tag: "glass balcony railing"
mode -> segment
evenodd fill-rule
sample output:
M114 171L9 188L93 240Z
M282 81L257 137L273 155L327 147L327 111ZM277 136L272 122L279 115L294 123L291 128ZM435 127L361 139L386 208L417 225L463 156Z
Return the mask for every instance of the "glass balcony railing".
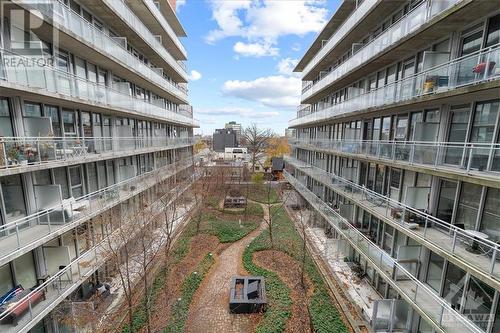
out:
M128 137L92 137L82 138L60 137L0 137L1 154L0 159L0 169L43 164L50 168L50 162L67 161L78 161L94 157L102 159L103 155L108 154L118 158L120 152L138 154L151 151L155 148L164 149L174 149L193 145L195 141L193 137L183 138L151 137L144 138Z
M162 27L168 34L175 44L178 49L186 56L186 51L184 47L166 19L152 0L143 0L144 3L159 22Z
M447 332L458 332L462 333L467 332L484 332L467 319L466 315L462 315L457 312L443 299L436 294L433 290L413 276L405 267L374 243L338 213L293 176L285 170L284 174L286 178L290 183L326 220L344 238L369 262L400 295L404 297L406 301L416 307L420 312L425 313L435 326Z
M419 209L414 208L378 193L356 183L294 158L287 157L286 162L328 187L356 203L368 211L388 221L397 228L402 229L420 242L430 244L447 254L451 261L458 261L462 264L466 264L485 276L495 281L500 281L500 264L496 264L500 256L500 245L486 239L478 239L470 230L464 229L430 215Z
M385 86L357 96L352 97L342 102L309 114L302 112L299 118L294 119L289 122L289 126L293 127L313 122L323 121L335 116L376 107L380 107L409 100L414 98L453 90L464 86L476 84L500 78L500 43L496 45L483 49L466 56L461 57L400 80Z
M75 199L65 199L58 203L49 207L40 207L37 212L0 226L0 262L4 261L18 251L34 248L39 243L47 240L70 229L116 205L150 188L159 182L193 165L194 158L190 158L174 163L163 166L136 176L125 174L120 177L125 180Z
M103 0L107 5L121 17L123 21L129 25L133 30L154 49L158 55L162 58L182 77L187 80L187 74L185 68L180 65L170 54L158 40L143 23L130 9L123 1L109 0Z
M423 165L431 167L444 167L459 168L468 172L471 170L500 172L500 143L471 143L437 142L393 141L339 140L317 139L299 139L291 138L289 141L291 145L301 147L307 149L318 149L326 151L331 151L340 153L361 155L368 157L405 163Z
M127 50L125 45L119 43L79 15L74 12L68 7L62 3L56 0L48 0L51 2L25 1L20 2L28 8L33 8L40 11L47 17L51 18L54 24L74 34L82 41L89 44L95 49L100 51L111 59L115 59L125 67L137 73L178 98L186 102L188 98L186 92L177 85L166 79L161 75L129 52ZM172 62L176 63L173 59Z
M364 46L348 59L337 67L327 74L321 76L319 80L303 92L302 99L305 100L323 89L358 66L369 61L419 28L436 16L461 0L428 0L422 2L385 31ZM318 56L321 54L316 63L311 62L308 66L314 67L318 61L322 59L326 53L319 51ZM377 3L377 1L365 1L369 3ZM364 3L359 7L363 7Z
M29 90L36 89L43 94L52 93L69 97L97 106L113 109L121 109L125 112L133 111L142 114L192 127L199 126L198 122L193 119L148 102L144 100L138 99L130 95L128 90L120 91L114 89L57 69L43 62L44 59L38 56L34 57L28 57L19 55L6 50L0 49L0 56L2 61L0 65L0 78L8 82L10 88Z
M12 306L5 308L0 314L0 331L8 333L22 330L27 331L45 316L47 312L52 310L64 299L77 289L79 285L87 279L103 264L110 258L110 249L118 249L125 244L124 235L129 235L131 221L122 220L120 227L100 241L54 274L45 281L31 290L28 294L21 298ZM188 181L188 185L181 183L168 192L174 194L168 203L158 205L154 203L147 208L150 212L151 219L145 222L150 223L155 220L153 216L160 216L165 208L169 206L187 190L192 182L197 177L195 173ZM157 231L159 241L151 246L161 246L164 242L161 232ZM179 225L179 221L174 221L172 227L175 231ZM139 229L134 229L127 240L130 240ZM127 231L118 234L121 229ZM18 318L18 313L25 314ZM45 260L51 260L50 256Z
M311 71L345 36L351 30L360 22L363 17L377 5L377 1L373 1L363 1L360 6L355 9L352 13L344 22L333 34L327 42L322 45L322 47L314 57L305 67L303 73L305 75Z

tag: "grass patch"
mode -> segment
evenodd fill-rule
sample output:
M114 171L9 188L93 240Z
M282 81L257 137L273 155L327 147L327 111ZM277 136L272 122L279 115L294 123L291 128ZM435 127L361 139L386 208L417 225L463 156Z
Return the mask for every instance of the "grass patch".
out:
M164 331L166 333L175 332L183 332L185 327L190 305L193 297L196 291L199 287L205 276L214 262L213 255L207 254L202 261L198 264L196 268L183 282L181 288L181 294L180 298L172 307L172 317Z
M272 204L280 202L280 199L274 188L269 189L269 186L265 184L255 184L253 185L249 185L248 188L244 187L243 186L241 190L243 195L247 195L249 199L261 203L266 203L264 204L270 203Z
M257 228L258 224L253 221L242 221L241 224L237 221L228 221L219 219L213 216L209 216L207 221L209 228L208 232L211 234L216 236L222 244L223 243L234 242L244 237Z
M275 273L261 268L254 264L252 260L253 252L270 249L271 245L268 230L264 230L258 237L253 240L243 255L243 262L245 267L251 274L262 275L266 277L266 290L269 302L267 312L257 328L256 332L265 333L282 332L291 313L291 307L290 290L279 278ZM323 280L309 254L306 258L305 271L313 284L314 291L309 303L309 311L311 315L311 321L315 332L332 333L347 332L347 329L337 309L332 302ZM275 248L289 255L299 262L301 261L302 241L292 222L282 207L271 207L271 214L273 218L273 237Z

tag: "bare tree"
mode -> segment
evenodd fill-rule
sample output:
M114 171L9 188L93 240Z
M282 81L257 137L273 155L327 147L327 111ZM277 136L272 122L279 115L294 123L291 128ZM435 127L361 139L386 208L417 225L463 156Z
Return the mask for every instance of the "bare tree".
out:
M260 159L264 156L267 147L270 139L274 136L272 131L269 129L259 129L255 123L244 130L243 137L242 137L244 144L248 149L249 153L251 154L252 172L255 172L255 167Z

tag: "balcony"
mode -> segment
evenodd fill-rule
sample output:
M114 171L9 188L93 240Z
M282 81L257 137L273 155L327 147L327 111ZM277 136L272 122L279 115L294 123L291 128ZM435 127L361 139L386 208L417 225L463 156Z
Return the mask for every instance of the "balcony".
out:
M33 166L41 166L45 168L51 168L106 159L152 152L162 150L179 148L194 145L193 137L183 138L151 137L147 138L127 137L90 137L82 138L60 137L38 137L34 138L24 137L1 137L0 142L0 176L5 168L10 170L4 173L26 172L37 168Z
M489 283L498 288L500 284L500 266L497 262L497 258L500 258L500 245L490 241L472 236L468 231L430 215L421 210L412 207L368 189L365 187L291 157L287 157L285 161L319 182L348 198L372 214L386 221L399 230L438 253L444 253L449 260L468 270L473 270Z
M471 175L471 171L478 171L473 174L499 182L499 175L495 172L500 172L500 143L471 143L437 142L401 141L341 140L315 139L288 139L291 145L307 149L318 150L352 155L379 160L388 161L398 164L417 165L448 172L455 173L461 172Z
M146 81L151 81L159 88L176 98L181 102L186 103L188 98L186 92L177 85L164 78L162 74L156 71L127 51L126 46L106 34L74 12L70 8L58 1L52 0L50 3L33 1L22 2L21 4L29 8L34 8L40 11L45 17L52 19L52 24L69 35L73 35L80 41L85 43L105 55L109 58L114 60L127 70L131 71L138 75L142 76Z
M3 332L13 332L26 331L31 328L58 305L62 301L78 288L80 284L90 277L109 257L110 249L119 249L124 243L123 235L129 234L131 225L125 222L118 228L98 242L94 246L66 265L22 298L12 307L0 313L0 330ZM172 199L166 204L168 206L178 198L190 187L192 181L190 178L187 185L181 183L170 191L173 195ZM157 205L154 203L148 207L150 214L154 214L157 216L163 216L162 210L165 208L165 204ZM14 312L26 312L19 319L17 325L3 323L10 321L9 315ZM150 245L158 247L165 243L164 235L157 231L157 242ZM172 228L175 233L182 222L182 218L172 222ZM128 240L132 239L134 233L133 230ZM119 233L120 229L124 229L126 232ZM151 218L149 223L156 219ZM55 260L61 260L57 256ZM193 179L196 179L196 174Z
M284 170L284 175L290 183L325 219L344 238L353 246L404 299L440 331L463 333L468 332L484 332L476 326L463 315L456 312L448 303L422 282L417 279L399 263L378 246L372 243L368 237L363 234L313 193L288 172Z
M316 67L321 60L322 60L355 26L357 26L364 16L372 10L378 5L378 1L363 1L360 6L355 9L352 13L344 22L333 34L314 57L306 66L303 71L303 75L307 75L312 69Z
M420 97L447 92L459 88L500 79L500 43L496 45L483 49L466 56L444 63L385 86L360 95L354 96L345 101L312 113L301 112L296 119L289 121L289 127L295 127L311 123L325 121L335 116L341 116L346 114L371 108L388 107L392 104L408 101Z
M444 11L461 0L441 0L439 1L424 1L381 34L364 46L348 59L330 72L320 76L320 79L314 84L309 86L303 93L302 100L306 100L318 92L324 89L341 77L345 75L357 67L371 60L415 31ZM315 66L331 48L322 52L330 44L330 40L325 47L317 54L318 58L316 62L311 62L306 68ZM354 14L365 5L367 7L364 2ZM365 1L373 4L377 1ZM355 21L353 24L360 23Z
M148 26L149 30L156 34L161 35L162 39L166 41L164 44L170 53L177 59L186 59L187 53L178 36L174 31L158 7L152 0L127 0L128 5L140 19L144 24Z
M49 193L41 197L46 206L35 213L0 226L0 265L5 263L22 254L27 252L77 226L83 222L132 197L152 187L159 182L193 165L193 159L188 159L161 167L137 176L123 174L122 176L125 180L81 197L61 200L60 194L58 199L50 200ZM46 205L48 201L57 202L56 204Z
M194 127L200 126L197 121L166 109L162 107L134 97L129 94L129 87L119 90L81 78L75 75L57 69L42 62L48 60L38 57L30 58L19 55L0 48L0 56L2 60L0 67L0 79L4 80L1 85L8 88L46 95L59 99L63 96L77 103L83 103L93 106L129 113L133 111L140 115L144 115L174 123Z
M185 67L181 63L180 61L175 60L165 48L136 15L131 10L123 1L107 0L102 0L105 4L115 12L122 20L125 23L141 37L156 53L184 79L187 81L187 75Z

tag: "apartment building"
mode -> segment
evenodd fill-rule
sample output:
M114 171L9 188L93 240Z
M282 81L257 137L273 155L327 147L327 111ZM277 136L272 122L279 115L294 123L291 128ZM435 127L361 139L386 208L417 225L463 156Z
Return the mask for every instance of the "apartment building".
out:
M477 0L344 0L295 68L302 73L303 89L297 116L288 123L295 133L291 139L292 153L287 159L286 178L302 196L332 235L345 260L353 266L378 296L377 300L364 300L366 304L373 303L367 316L376 331L433 332L500 332L500 119L500 2Z
M175 190L174 198L188 188L193 176L193 128L198 126L188 102L185 61L187 54L179 38L187 36L175 13L175 1L159 0L1 0L0 126L0 332L67 332L75 329L52 315L61 302L85 300L97 282L104 282L108 274L107 252L102 247L112 234L125 225L125 216L132 207L148 207L151 211L156 200Z

